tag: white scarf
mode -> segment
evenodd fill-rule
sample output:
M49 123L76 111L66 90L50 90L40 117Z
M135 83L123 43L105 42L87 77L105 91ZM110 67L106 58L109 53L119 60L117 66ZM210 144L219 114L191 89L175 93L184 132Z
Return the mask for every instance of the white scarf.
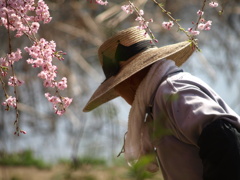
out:
M126 135L124 145L124 150L125 158L128 162L130 166L132 162L137 162L142 156L146 155L149 151L153 151L153 148L151 140L148 134L149 128L147 127L147 123L145 123L146 109L150 101L151 97L158 85L164 75L169 71L171 67L175 66L175 63L173 61L164 59L159 61L152 65L152 66L145 78L143 79L136 92L136 94L130 110L128 124L128 131ZM152 169L157 168L156 164L149 168Z

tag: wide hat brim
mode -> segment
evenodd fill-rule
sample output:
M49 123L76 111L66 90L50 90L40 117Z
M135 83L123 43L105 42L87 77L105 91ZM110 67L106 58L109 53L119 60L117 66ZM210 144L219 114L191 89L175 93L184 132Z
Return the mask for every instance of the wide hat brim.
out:
M119 96L119 95L114 89L115 85L116 86L131 76L148 66L162 59L170 59L174 61L175 61L176 65L180 66L191 56L194 51L194 47L193 47L191 42L187 41L183 41L185 42L182 42L157 48L152 48L148 50L138 54L132 57L128 60L129 62L127 65L123 66L117 75L111 77L105 81L99 86L90 99L86 105L83 110L83 112L88 112L105 103Z

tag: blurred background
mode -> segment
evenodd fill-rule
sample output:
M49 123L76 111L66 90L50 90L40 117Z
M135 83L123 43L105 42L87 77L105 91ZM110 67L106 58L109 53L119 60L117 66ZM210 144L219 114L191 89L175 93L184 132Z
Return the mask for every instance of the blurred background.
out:
M49 6L51 15L54 19L48 24L41 24L39 36L49 40L54 40L57 44L57 50L62 50L67 53L63 62L55 61L58 68L59 78L68 77L68 87L61 95L73 98L73 103L68 109L65 115L58 117L55 113L43 94L47 91L42 84L42 80L37 77L38 69L34 69L26 63L27 56L25 52L22 62L16 63L16 74L26 83L18 89L20 100L20 127L28 132L18 137L13 135L14 131L15 112L12 110L7 112L2 105L0 111L0 149L2 157L7 154L22 152L27 150L32 152L34 157L40 158L45 162L52 164L57 163L61 159L66 159L74 163L81 157L88 157L104 159L108 164L114 163L123 145L123 138L127 128L129 105L119 98L112 101L88 113L83 113L82 110L92 94L105 78L102 72L97 55L97 49L106 39L119 30L138 25L135 14L129 15L121 10L122 5L128 4L128 1L118 0L109 0L108 6L101 6L89 0L44 0ZM199 77L208 83L236 112L240 115L240 70L240 0L221 0L219 8L210 8L207 3L204 18L213 22L211 31L202 31L197 41L202 52L197 52L183 65L183 69ZM146 20L152 18L153 22L149 26L158 40L157 46L162 46L188 39L186 35L178 31L176 26L170 31L164 30L161 26L162 22L169 20L151 0L132 0L134 4L145 12L144 16ZM197 11L202 7L202 1L196 0L181 1L177 0L160 1L165 4L165 8L172 13L173 17L181 20L180 24L186 29L193 26L192 22L197 20ZM7 53L7 30L0 26L0 58ZM13 38L13 49L19 48L23 50L24 46L31 46L29 41L25 36L17 39ZM0 103L4 98L3 91L0 95ZM223 8L222 16L217 12Z

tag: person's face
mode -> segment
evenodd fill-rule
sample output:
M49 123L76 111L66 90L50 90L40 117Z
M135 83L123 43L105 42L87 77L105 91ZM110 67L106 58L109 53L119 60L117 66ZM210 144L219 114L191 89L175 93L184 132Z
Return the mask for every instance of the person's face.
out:
M115 87L115 91L117 91L117 92L128 104L132 105L135 95L138 85L135 82L134 84L132 78L129 78L127 79Z
M119 84L114 88L117 93L129 104L132 105L136 92L137 89L143 79L147 73L149 69L150 68L146 68L144 69L132 76L127 79L121 83Z

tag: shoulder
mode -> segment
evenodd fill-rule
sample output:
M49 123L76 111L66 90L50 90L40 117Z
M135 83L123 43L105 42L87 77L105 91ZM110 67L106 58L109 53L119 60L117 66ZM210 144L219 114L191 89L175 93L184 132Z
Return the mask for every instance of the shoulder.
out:
M206 84L203 81L187 72L182 72L177 74L176 74L167 78L158 88L155 96L155 100L160 106L164 106L169 105L170 107L172 103L175 103L176 105L187 104L194 100L195 101L202 101L203 99L208 100L212 100L216 101L217 97L218 97L216 93Z
M166 100L170 97L169 96L173 95L185 90L195 90L196 88L198 89L194 84L196 81L195 77L190 74L186 72L183 72L176 74L169 77L158 87L156 95L157 97L162 98Z

